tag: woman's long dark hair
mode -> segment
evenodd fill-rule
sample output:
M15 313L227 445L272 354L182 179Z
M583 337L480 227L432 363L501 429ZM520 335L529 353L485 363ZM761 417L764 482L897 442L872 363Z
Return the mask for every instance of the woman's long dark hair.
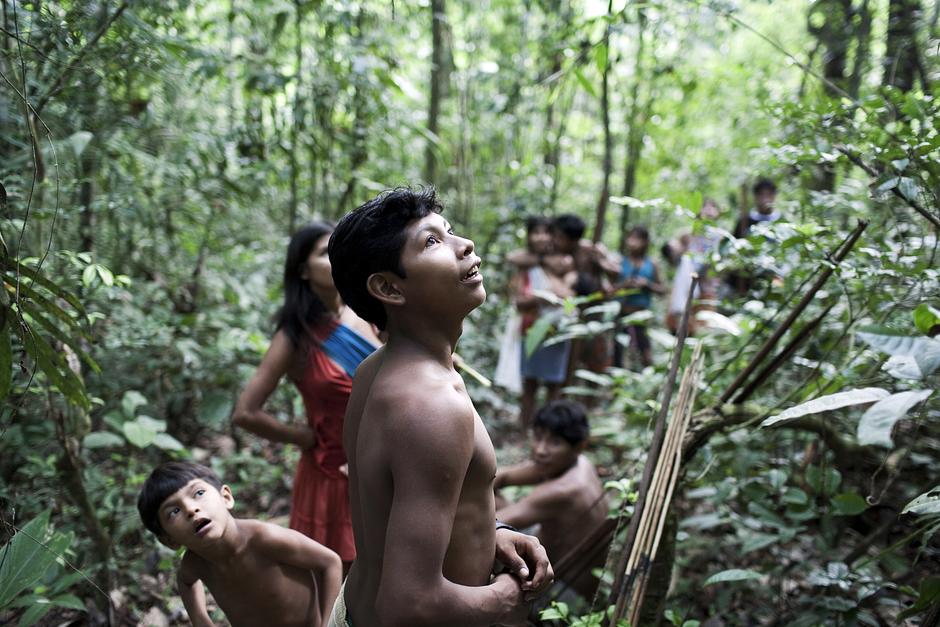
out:
M313 339L311 332L312 327L322 322L328 315L327 307L311 289L307 280L302 275L306 261L317 241L333 232L335 226L329 222L315 221L303 227L292 236L288 248L284 271L284 304L274 316L276 330L283 330L296 348L309 346Z

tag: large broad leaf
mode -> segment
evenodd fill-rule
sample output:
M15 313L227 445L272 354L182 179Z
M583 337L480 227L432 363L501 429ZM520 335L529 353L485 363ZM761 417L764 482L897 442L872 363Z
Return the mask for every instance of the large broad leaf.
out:
M907 391L893 394L877 402L865 412L858 425L857 436L860 444L869 445L893 446L891 432L896 422L905 415L910 409L930 396L934 390L920 390L916 391Z
M879 388L862 388L837 393L817 398L790 408L780 414L769 417L762 422L760 427L766 427L787 422L806 415L815 414L850 406L873 402L886 398L890 395L889 391Z
M940 366L940 340L919 336L910 336L894 334L891 330L878 327L869 327L867 331L858 332L857 337L865 342L875 349L893 356L908 357L913 357L924 376L929 375Z
M158 433L158 431L151 425L135 420L126 422L122 426L122 430L124 435L130 443L139 448L145 448L153 443Z
M9 543L0 549L0 609L6 607L24 590L36 583L61 554L66 551L74 538L74 534L52 534L49 525L49 513L47 509L30 521L13 536Z
M712 574L704 583L705 586L723 582L731 582L753 580L762 578L762 574L753 570L747 569L731 569Z
M920 495L907 504L901 514L912 513L918 515L940 515L940 484L938 486Z

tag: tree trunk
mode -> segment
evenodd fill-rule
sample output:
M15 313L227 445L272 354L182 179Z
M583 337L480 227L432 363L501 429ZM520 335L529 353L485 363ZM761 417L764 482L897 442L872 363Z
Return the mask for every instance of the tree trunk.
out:
M622 196L633 196L635 187L636 174L642 149L647 113L641 116L639 92L644 73L645 36L646 24L645 12L640 6L637 13L637 23L638 27L637 46L634 75L634 81L631 91L631 100L628 121L628 131ZM621 253L626 253L626 235L629 224L630 216L629 207L625 204L621 210L619 229L619 249ZM651 95L647 102L647 111L652 101Z
M443 36L444 21L446 17L444 0L431 0L432 22L432 49L430 87L430 94L427 127L429 134L425 157L425 181L433 186L437 181L437 173L436 146L439 130L439 117L445 77Z
M606 61L603 66L602 75L601 110L604 138L603 175L601 191L597 203L593 241L598 242L602 239L610 190L609 185L612 168L612 140L610 127L609 104L609 73L613 58L610 54L610 25L608 21L604 39ZM607 14L609 19L612 14L612 0L609 0Z
M290 170L290 190L288 216L288 234L293 234L296 229L296 225L298 214L298 189L299 169L298 146L304 125L304 113L302 96L303 56L303 42L302 25L303 17L301 4L299 0L295 0L295 63L296 67L295 80L295 90L290 138L289 162Z
M917 23L921 12L918 0L890 0L888 10L888 23L884 66L883 85L895 87L904 92L910 91L913 87L916 78L919 76L927 89L925 73L921 65L917 44Z

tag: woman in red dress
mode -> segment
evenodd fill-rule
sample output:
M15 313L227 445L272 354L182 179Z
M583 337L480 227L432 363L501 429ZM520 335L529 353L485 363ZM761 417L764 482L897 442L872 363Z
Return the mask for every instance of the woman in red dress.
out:
M337 552L347 568L355 557L348 491L346 456L342 446L343 421L354 372L360 361L381 343L372 326L343 304L333 283L327 248L333 225L317 222L303 228L290 239L284 273L285 302L275 318L276 332L260 365L240 395L232 418L236 425L269 440L297 445L302 451L294 482L290 519L290 526ZM306 425L283 423L264 410L264 404L285 374L292 381L302 396L306 414Z

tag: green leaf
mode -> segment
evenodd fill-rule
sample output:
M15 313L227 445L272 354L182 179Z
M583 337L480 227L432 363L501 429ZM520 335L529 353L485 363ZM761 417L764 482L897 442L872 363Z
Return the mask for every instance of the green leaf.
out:
M35 269L21 263L18 269L21 275L25 276L51 293L55 296L64 300L84 317L85 311L79 299L71 292L55 283L43 275Z
M864 413L858 425L857 436L860 444L865 445L893 446L891 432L896 422L908 413L910 409L930 396L934 390L920 390L916 391L907 391L893 394L877 402Z
M107 431L97 431L87 434L83 440L83 447L90 449L124 446L125 441L121 436Z
M542 316L536 320L528 330L525 339L525 352L527 356L531 356L541 344L547 335L552 329L553 325L551 317L547 316Z
M130 443L139 448L145 448L153 443L157 435L158 431L149 426L142 424L136 420L125 422L122 427L124 435Z
M765 419L759 426L763 428L787 422L806 415L819 413L856 405L878 401L889 396L889 392L881 388L861 388L833 394L820 397L790 408L783 412Z
M582 87L592 96L596 98L598 97L596 89L592 83L587 79L579 67L574 73L576 78Z
M89 405L89 401L85 393L84 384L69 367L58 353L54 351L45 339L30 328L26 328L20 336L27 354L35 360L38 367L70 402L86 409Z
M864 498L856 493L849 492L840 494L832 498L832 503L839 515L854 516L866 510L868 506Z
M903 514L910 513L917 515L940 515L940 484L934 488L920 495L907 504L901 513Z
M742 581L746 581L760 579L763 575L756 571L749 569L729 569L713 574L704 582L704 586L711 585L717 583Z
M599 73L602 74L607 70L608 64L609 52L608 45L604 44L599 44L594 49L594 61Z
M112 272L107 268L103 266L97 264L95 265L96 271L103 284L109 287L113 286L114 282L114 276Z
M6 308L2 328L0 328L0 401L6 398L9 394L12 388L13 368L13 360L9 318L10 310Z
M932 337L940 334L940 311L926 303L922 303L913 310L913 319L918 330L925 335Z
M136 418L137 422L158 433L165 432L166 430L166 422L162 420L158 420L146 415L141 415Z
M824 470L816 465L807 467L806 472L806 479L809 486L818 494L828 494L832 493L837 489L841 482L842 475L836 468L828 468Z
M96 268L97 267L93 264L87 266L84 270L82 274L82 281L85 287L90 287L92 284L97 274Z
M53 605L60 607L82 611L86 610L85 604L77 597L71 594L64 594L53 598L50 600Z
M73 534L61 534L53 533L49 526L49 510L45 510L30 521L15 533L10 541L0 551L0 608L4 608L24 590L35 584L62 553L66 551L74 538Z
M44 617L45 614L53 607L48 599L42 599L41 601L34 604L25 611L18 622L19 627L31 627Z
M135 390L128 390L123 396L121 401L124 414L128 419L132 419L135 415L137 408L147 404L147 399L139 392Z
M183 450L183 445L177 439L166 433L158 433L153 440L153 444L162 450L169 451L176 451Z

